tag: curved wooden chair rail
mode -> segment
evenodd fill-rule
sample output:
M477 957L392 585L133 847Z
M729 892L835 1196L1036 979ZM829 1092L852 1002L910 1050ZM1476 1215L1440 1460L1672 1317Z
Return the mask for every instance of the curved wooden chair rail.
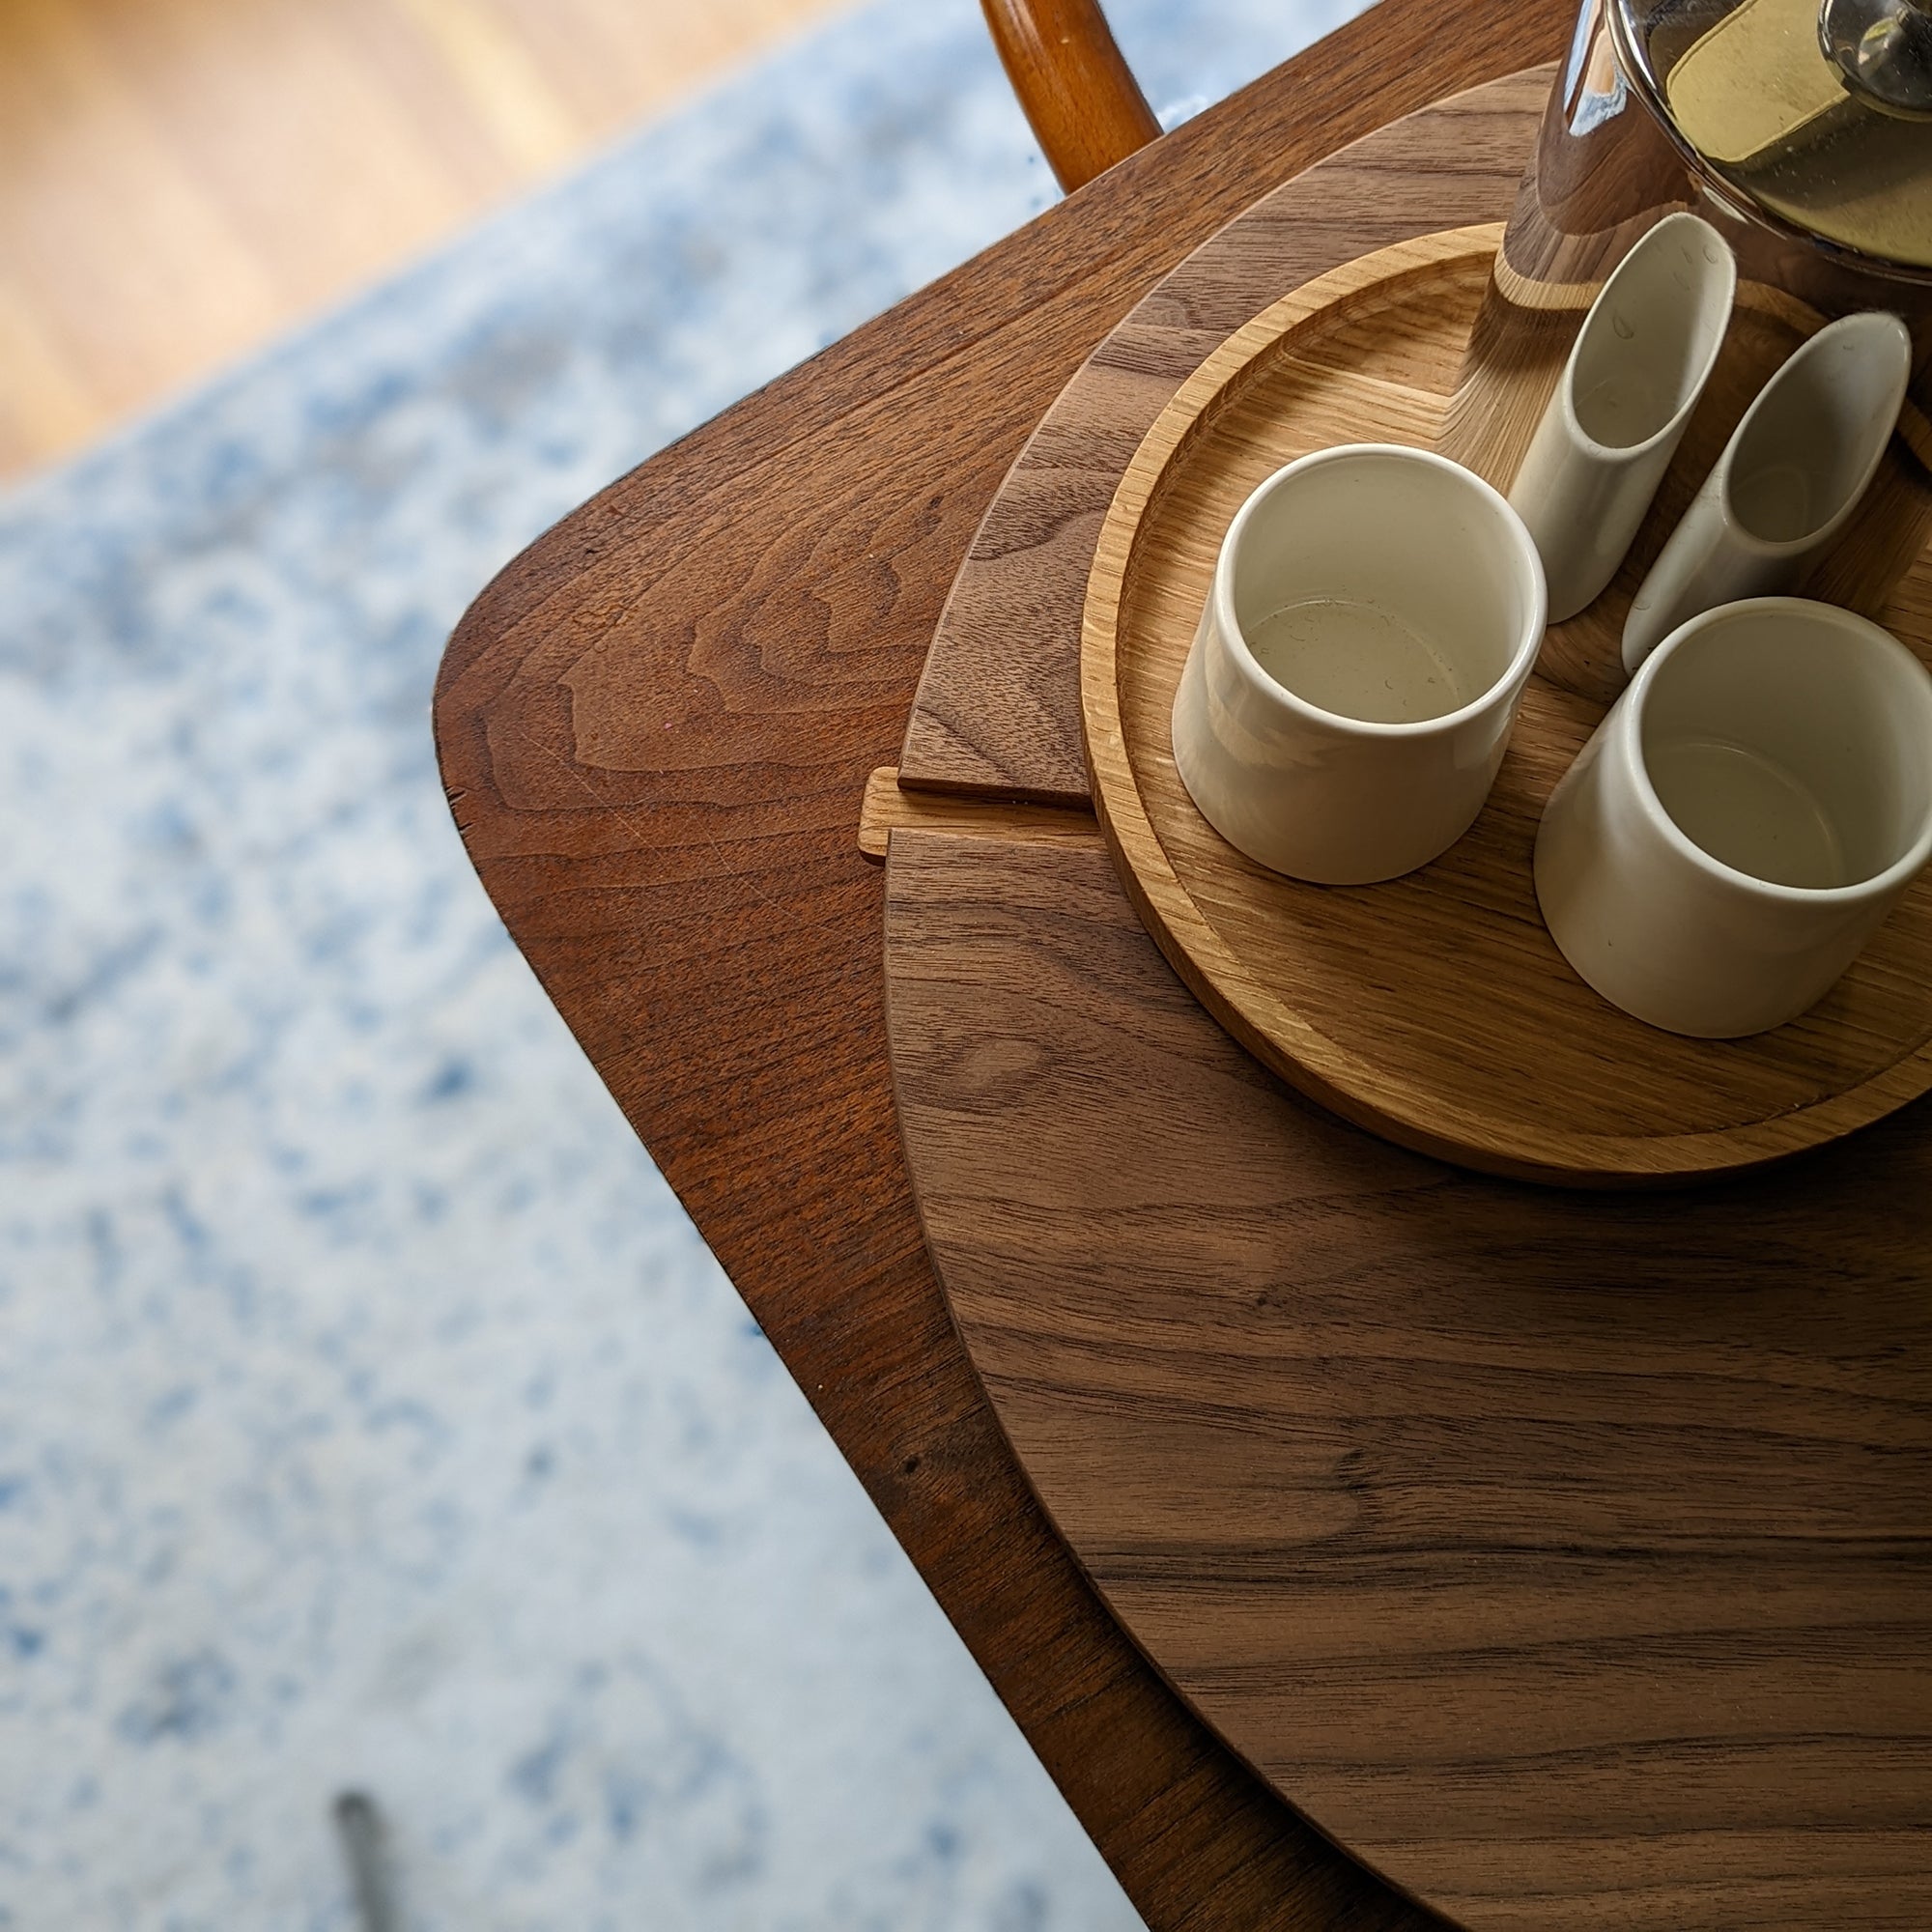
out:
M1027 118L1062 187L1069 193L1160 135L1160 127L1119 49L1097 0L981 0L982 9L1004 66Z

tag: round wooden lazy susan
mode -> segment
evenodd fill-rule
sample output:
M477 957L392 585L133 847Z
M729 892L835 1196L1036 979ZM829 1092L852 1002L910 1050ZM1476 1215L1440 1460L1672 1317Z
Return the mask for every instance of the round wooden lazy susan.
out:
M1434 444L1501 232L1487 225L1423 237L1366 256L1295 291L1229 338L1175 395L1128 466L1102 528L1088 587L1081 660L1082 721L1096 807L1126 890L1170 962L1234 1037L1298 1089L1350 1120L1409 1147L1490 1172L1556 1183L1629 1185L1708 1177L1796 1154L1867 1124L1932 1088L1932 881L1921 880L1828 999L1792 1024L1744 1041L1694 1041L1657 1031L1609 1007L1570 970L1546 932L1534 897L1530 860L1543 804L1602 716L1604 705L1533 676L1496 788L1476 826L1441 859L1406 878L1368 888L1321 888L1275 876L1228 846L1198 813L1176 775L1169 733L1171 704L1227 525L1247 494L1280 465L1347 440ZM1923 554L1879 619L1932 664L1932 561ZM1652 520L1666 525L1729 430L1717 409L1700 413ZM1786 322L1741 309L1733 336L1771 351Z
M1272 191L1154 287L1076 376L994 501L937 639L904 758L921 787L886 856L885 977L895 1099L926 1238L959 1329L1029 1479L1116 1618L1222 1741L1349 1854L1451 1922L1487 1932L1893 1932L1932 1926L1932 1191L1924 1186L1932 1111L1918 1106L1789 1167L1690 1189L1589 1194L1507 1184L1418 1157L1296 1099L1174 979L1088 813L991 804L1017 795L1087 805L1079 703L1080 620L1094 541L1125 465L1170 397L1225 336L1286 290L1388 241L1507 213L1552 79L1544 70L1434 104ZM1387 1931L1441 1922L1385 1890L1337 1880L1329 1917ZM1225 1899L1210 1871L1183 1905ZM1282 1925L1323 1909L1284 1902Z

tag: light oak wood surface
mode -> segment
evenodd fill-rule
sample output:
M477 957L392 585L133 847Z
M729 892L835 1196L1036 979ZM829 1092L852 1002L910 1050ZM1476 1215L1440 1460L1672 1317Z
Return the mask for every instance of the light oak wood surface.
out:
M846 0L12 0L0 10L0 477L58 458L379 274L784 35L826 15Z
M1864 1125L1932 1088L1932 879L1917 885L1835 988L1798 1021L1746 1040L1688 1040L1637 1022L1602 1000L1567 965L1547 934L1535 901L1530 863L1543 806L1605 709L1533 674L1492 798L1470 831L1437 861L1401 879L1366 888L1321 888L1280 877L1234 850L1201 817L1176 773L1169 727L1174 697L1229 522L1253 489L1284 462L1342 442L1435 443L1501 234L1494 224L1397 242L1285 296L1226 340L1178 390L1126 466L1098 540L1085 605L1082 705L1095 801L1128 890L1174 966L1235 1036L1303 1092L1403 1144L1492 1172L1573 1184L1634 1184L1704 1177L1789 1156ZM1879 618L1932 663L1932 558L1923 555ZM1717 422L1681 462L1677 487L1650 520L1651 549L1706 470ZM1766 331L1741 327L1730 349L1756 350ZM1721 387L1742 413L1750 385L1727 381Z
M1575 11L1566 0L1383 0L1370 14L1124 161L1023 230L601 492L510 565L473 605L445 655L435 712L441 770L467 848L516 941L780 1353L1153 1932L1404 1932L1434 1922L1339 1852L1235 1757L1146 1660L1098 1600L1029 1488L938 1291L913 1208L886 1060L880 924L884 879L854 839L868 775L893 762L935 622L976 526L1026 440L1091 351L1173 267L1270 186L1433 99L1562 51ZM1327 200L1314 216L1336 262L1389 239L1387 214L1423 199L1401 172L1358 177L1349 207ZM1406 231L1503 213L1529 128L1470 118L1471 152L1496 185L1488 205L1420 221ZM1400 1222L1378 1236L1399 1261Z
M1922 1110L1771 1175L1678 1194L1607 1196L1525 1188L1451 1170L1355 1130L1287 1092L1211 1020L1147 939L1096 835L1085 848L895 829L887 867L887 999L899 1119L926 1235L961 1333L1039 1498L1114 1611L1160 1670L1251 1765L1350 1852L1458 1923L1486 1932L1899 1932L1932 1923L1932 1206Z

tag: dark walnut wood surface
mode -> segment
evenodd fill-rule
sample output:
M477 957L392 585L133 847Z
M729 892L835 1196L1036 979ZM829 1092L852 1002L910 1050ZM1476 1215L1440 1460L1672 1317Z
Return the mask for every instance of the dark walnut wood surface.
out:
M946 590L1007 469L1082 359L1162 273L1273 184L1427 100L1561 50L1571 11L1558 0L1385 0L1374 13L1103 177L1028 228L640 468L566 519L489 585L452 639L436 697L438 743L453 810L485 885L552 997L1136 1904L1153 1927L1394 1927L1429 1921L1337 1853L1225 1749L1151 1669L1103 1608L1032 1496L954 1331L926 1259L899 1150L886 1051L880 951L883 883L852 837L868 772L893 760Z
M1102 521L1126 463L1178 387L1228 337L1278 296L1362 255L1411 237L1507 217L1548 93L1551 71L1543 68L1499 78L1384 127L1274 190L1147 293L1054 401L982 521L942 613L898 759L902 785L1085 806L1089 792L1081 741L1078 683L1064 673L1078 645L1086 582Z
M1484 1928L1924 1927L1932 1909L1932 1206L1923 1107L1772 1176L1647 1200L1522 1188L1448 1169L1362 1135L1285 1092L1229 1039L1174 978L1133 913L1091 817L987 804L1001 786L1083 804L1085 777L1053 791L1038 761L933 781L889 811L887 992L902 1129L929 1240L963 1334L1037 1492L1126 1629L1224 1738L1344 1844L1463 1924ZM991 571L970 567L953 601L1031 577L1022 716L1045 731L1002 740L1005 697L955 631L927 666L924 689L951 692L949 748L1005 746L1065 773L1078 754L1079 621L1087 582L1063 550L1080 513L1032 524ZM1084 500L1103 504L1135 447L1130 418L1120 438L1056 444ZM1175 280L1239 274L1242 223L1215 238ZM1377 140L1451 172L1423 114ZM981 527L998 530L1008 490L1037 504L1036 440ZM1144 382L1131 404L1151 416L1165 399Z
M1609 1197L1490 1180L1397 1150L1294 1097L1231 1040L1176 979L1129 908L1096 831L1088 848L912 827L893 831L888 867L888 992L901 1119L927 1233L955 1314L1010 1437L1049 1512L1122 1623L1203 1716L1284 1794L1391 1880L1481 1932L1911 1927L1932 1925L1932 1212L1922 1109L1771 1175L1679 1194Z

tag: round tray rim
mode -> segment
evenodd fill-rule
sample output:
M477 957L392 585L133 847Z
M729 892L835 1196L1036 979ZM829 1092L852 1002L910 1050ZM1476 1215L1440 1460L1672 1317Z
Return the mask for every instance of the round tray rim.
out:
M1322 1033L1252 972L1198 905L1169 857L1134 777L1121 707L1118 646L1122 602L1147 517L1178 458L1253 365L1289 337L1349 298L1499 252L1503 224L1489 223L1425 234L1365 254L1291 291L1224 340L1179 387L1141 441L1114 493L1098 538L1083 606L1080 671L1082 733L1096 814L1122 887L1168 961L1215 1018L1249 1051L1299 1092L1359 1126L1423 1153L1504 1177L1557 1185L1617 1187L1683 1184L1759 1167L1830 1143L1883 1118L1932 1088L1932 1038L1861 1081L1802 1107L1719 1129L1652 1135L1600 1134L1482 1113L1436 1094L1421 1105L1372 1063Z

